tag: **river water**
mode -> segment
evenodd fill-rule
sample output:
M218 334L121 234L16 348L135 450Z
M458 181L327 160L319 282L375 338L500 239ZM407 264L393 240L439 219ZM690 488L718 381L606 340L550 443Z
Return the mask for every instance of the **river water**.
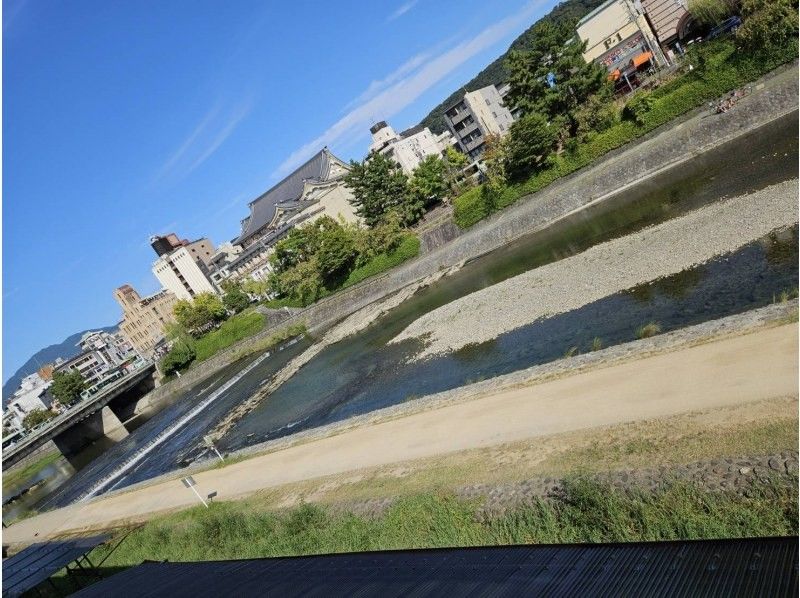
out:
M324 350L236 425L220 442L223 451L233 450L429 394L560 358L568 351L586 351L597 336L605 347L635 338L636 328L653 320L667 331L766 305L782 291L797 289L797 227L675 276L608 297L577 310L519 328L492 341L440 357L409 363L407 358L419 349L413 340L391 346L386 343L419 316L457 298L533 268L575 254L595 244L674 217L718 199L753 191L797 176L797 117L796 113L645 182L603 202L471 262L460 271L422 291L360 333ZM121 463L212 394L259 356L252 356L230 366L202 384L174 398L173 402L60 486L27 498L25 506L43 509L66 505L83 495L89 487L118 469ZM178 468L202 455L194 447L205 432L229 410L246 398L310 343L305 339L266 358L108 488L119 488Z

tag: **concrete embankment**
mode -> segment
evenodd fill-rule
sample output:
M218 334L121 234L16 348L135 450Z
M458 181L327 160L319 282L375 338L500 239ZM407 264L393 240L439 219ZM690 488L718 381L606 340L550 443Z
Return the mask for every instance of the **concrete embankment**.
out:
M444 245L431 250L398 268L322 300L275 326L269 326L259 334L239 343L152 392L145 402L155 405L211 376L227 365L258 349L265 339L282 327L303 320L312 332L319 332L360 309L428 276L496 249L523 235L543 229L554 221L668 169L796 111L798 104L798 74L795 66L777 72L755 86L754 92L728 113L709 118L705 110L679 122L666 125L638 141L612 152L595 164L556 182L540 192L521 199L513 206L480 223Z
M421 316L391 342L398 342L413 337L425 338L426 345L418 357L453 351L470 344L486 342L504 333L541 319L570 311L613 294L662 277L673 275L757 240L782 227L797 223L797 178L749 194L718 202L644 230L594 246L580 254L545 265L457 299Z

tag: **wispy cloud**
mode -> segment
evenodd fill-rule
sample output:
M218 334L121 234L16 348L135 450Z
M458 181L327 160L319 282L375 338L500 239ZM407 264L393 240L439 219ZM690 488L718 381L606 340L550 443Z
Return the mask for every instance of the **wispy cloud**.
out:
M363 134L374 118L388 119L408 106L427 90L444 79L454 70L471 58L502 40L522 24L527 23L544 0L535 0L516 13L487 27L477 34L441 53L428 62L425 57L436 54L430 51L419 54L402 65L391 74L371 86L373 92L369 93L370 89L360 95L361 102L354 101L351 110L320 135L293 152L273 173L273 177L284 176L301 164L311 155L323 147Z
M395 83L415 70L423 64L432 54L427 51L414 56L381 80L373 80L364 92L352 100L344 107L344 111L350 110L354 107L367 101L389 86Z
M222 109L221 102L216 102L204 115L188 135L162 165L154 177L153 184L160 182L169 177L183 177L189 174L214 154L233 132L236 128L250 113L254 105L254 96L250 93L229 109Z
M388 22L392 21L400 17L409 11L417 4L419 0L409 0L403 4L391 14L390 14L386 21Z

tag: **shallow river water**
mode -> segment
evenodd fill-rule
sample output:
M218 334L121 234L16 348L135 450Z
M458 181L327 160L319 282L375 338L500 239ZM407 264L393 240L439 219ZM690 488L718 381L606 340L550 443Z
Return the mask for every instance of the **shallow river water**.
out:
M360 333L325 349L237 424L220 442L222 450L233 450L443 390L560 358L568 351L586 351L597 336L605 347L635 338L637 327L654 321L667 331L766 305L782 291L797 289L797 227L675 276L602 299L577 310L521 327L492 341L443 356L409 364L407 358L417 350L414 340L392 346L385 344L420 315L460 297L546 263L575 254L595 244L674 217L718 199L753 191L797 176L797 117L796 113L634 187L621 194L467 264L461 271L425 289ZM281 367L310 344L306 339L271 355L108 488L122 487L175 469L199 456L193 446L224 414L255 391ZM174 398L173 402L57 488L26 500L26 506L41 509L65 505L81 496L89 486L113 472L126 459L256 359L254 355L217 373L212 379Z

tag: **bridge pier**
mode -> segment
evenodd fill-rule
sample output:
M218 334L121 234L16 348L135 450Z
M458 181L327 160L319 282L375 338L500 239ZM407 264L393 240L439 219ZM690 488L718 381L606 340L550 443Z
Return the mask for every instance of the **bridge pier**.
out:
M53 438L53 442L65 458L77 469L81 464L75 459L84 448L93 442L105 438L117 443L130 435L123 423L108 404L101 409Z

